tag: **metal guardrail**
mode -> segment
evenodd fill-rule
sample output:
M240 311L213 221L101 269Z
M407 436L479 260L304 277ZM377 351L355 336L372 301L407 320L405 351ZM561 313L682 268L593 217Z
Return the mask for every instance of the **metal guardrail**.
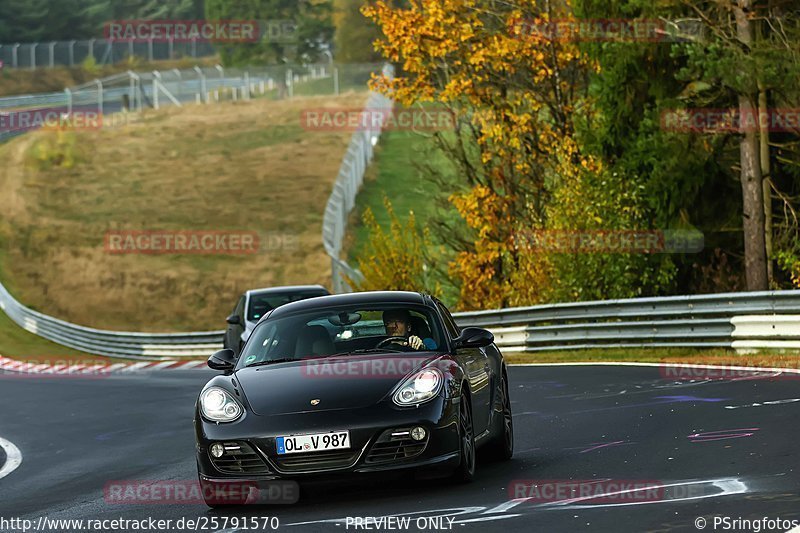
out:
M223 331L169 334L161 334L105 331L72 324L43 314L26 307L13 298L4 286L0 283L0 307L14 323L32 333L61 345L93 354L127 359L156 360L206 356L221 348Z
M800 350L800 291L773 291L769 292L739 293L666 297L540 305L529 307L455 314L458 325L484 327L493 331L500 347L516 352L532 352L591 348L660 347L732 348L742 350L765 348Z
M333 293L339 293L352 291L344 276L354 280L362 279L361 273L347 264L341 257L343 241L346 231L348 217L354 206L356 197L363 181L366 170L373 157L373 149L380 137L383 128L379 124L377 127L364 129L354 133L341 165L332 193L326 205L323 222L323 241L325 249L331 260ZM393 106L392 100L378 93L371 93L365 109L372 115L377 111L391 110ZM382 70L385 76L393 76L393 66L385 65Z
M493 331L498 345L507 353L570 350L589 348L664 347L728 348L747 350L763 348L800 350L800 291L782 291L654 298L546 305L532 307L454 314L459 326L481 326ZM28 331L59 344L94 354L130 359L157 360L207 356L222 346L223 331L163 334L106 331L75 325L32 310L17 302L0 283L0 308L16 323Z

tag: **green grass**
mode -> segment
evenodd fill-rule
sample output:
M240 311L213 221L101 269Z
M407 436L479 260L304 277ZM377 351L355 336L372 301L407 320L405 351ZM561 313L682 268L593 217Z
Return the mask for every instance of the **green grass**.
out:
M165 332L220 329L240 293L255 286L330 283L330 268L320 238L323 212L351 133L344 131L307 131L300 122L301 111L309 107L363 107L367 92L273 102L266 99L205 106L190 105L137 114L129 124L97 130L66 132L77 137L81 161L73 167L42 168L29 162L38 145L58 135L54 132L34 131L0 146L0 278L15 298L34 309L77 324L112 330ZM264 241L258 253L250 255L144 254L109 254L105 247L105 234L121 230L190 231L241 231L257 233ZM274 248L267 246L269 235L287 239L287 246ZM0 336L0 353L5 353L6 347Z
M448 262L452 259L452 253L446 251L437 238L435 226L441 220L457 220L458 214L447 203L448 191L440 190L439 185L426 176L425 170L420 166L420 162L447 173L448 164L443 155L434 149L431 140L417 133L409 131L388 131L383 134L376 148L374 161L367 171L364 183L356 199L356 206L350 219L347 247L348 263L355 265L368 244L370 234L361 219L367 207L371 209L379 225L385 230L390 226L389 216L384 206L384 197L388 197L400 221L407 220L409 212L413 211L420 229L426 227L430 228L434 255L439 270L434 273L433 282L440 282L444 291L443 300L447 303L455 303L457 293L445 274Z
M364 184L356 199L355 219L350 227L353 243L349 251L349 259L353 260L358 257L368 242L368 231L362 222L362 217L367 207L371 209L382 228L388 228L389 216L383 204L384 196L389 198L396 213L402 220L406 220L410 211L414 212L418 222L423 223L436 214L435 204L430 201L430 183L426 181L412 163L414 154L423 140L411 132L385 132L378 146L372 166L368 169Z

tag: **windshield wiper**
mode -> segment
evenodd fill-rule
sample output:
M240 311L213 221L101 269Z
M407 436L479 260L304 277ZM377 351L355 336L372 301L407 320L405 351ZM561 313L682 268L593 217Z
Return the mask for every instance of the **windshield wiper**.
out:
M356 354L379 353L384 353L388 352L397 353L409 353L411 352L406 352L402 350L391 349L385 348L373 348L369 349L363 349L355 350L348 353L351 354Z

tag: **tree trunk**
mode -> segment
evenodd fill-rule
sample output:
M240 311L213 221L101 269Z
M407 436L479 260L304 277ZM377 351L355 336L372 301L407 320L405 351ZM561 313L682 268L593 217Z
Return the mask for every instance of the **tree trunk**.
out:
M764 217L765 225L764 229L765 241L765 249L767 265L767 275L768 285L772 286L773 278L773 250L772 235L773 231L772 216L771 175L768 122L760 124L760 163L762 178L762 192L764 208ZM759 86L759 116L765 116L765 113L769 113L767 93L763 87Z
M758 131L751 127L745 127L743 137L740 145L741 179L743 199L743 220L746 282L749 291L768 290L765 236L765 224L759 138ZM753 43L754 27L748 16L752 9L752 0L737 0L734 10L736 21L738 39L749 49ZM756 88L748 94L740 94L738 98L740 114L743 125L746 117L757 116L757 105L754 105L757 92ZM752 76L752 73L743 72L743 76Z
M762 193L764 206L765 234L765 242L768 286L772 288L774 277L772 192L771 179L770 148L769 144L770 138L769 121L760 121L761 117L768 117L770 112L769 106L768 90L759 74L757 79L759 121L760 162L762 177ZM755 37L758 42L764 37L765 25L760 21L755 27Z

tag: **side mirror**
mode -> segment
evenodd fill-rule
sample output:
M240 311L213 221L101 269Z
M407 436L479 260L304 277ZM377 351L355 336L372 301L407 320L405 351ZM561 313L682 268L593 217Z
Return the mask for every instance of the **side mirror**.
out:
M485 329L473 327L467 327L462 330L461 334L454 342L455 348L480 348L490 346L494 341L494 337L492 333Z
M240 325L241 323L239 316L234 314L235 315L230 315L226 320L227 323L233 325Z
M236 361L236 356L234 351L230 349L223 349L213 354L208 360L207 364L212 369L222 371L229 371L234 368Z

